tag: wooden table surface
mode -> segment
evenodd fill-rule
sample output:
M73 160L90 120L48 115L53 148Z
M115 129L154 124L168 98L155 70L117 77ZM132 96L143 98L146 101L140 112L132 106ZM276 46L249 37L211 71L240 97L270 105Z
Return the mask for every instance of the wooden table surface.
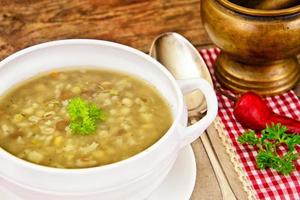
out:
M212 44L205 31L201 22L200 11L200 0L100 0L0 0L0 60L20 49L39 43L53 40L71 38L88 38L109 40L125 44L147 52L153 39L159 34L164 32L173 31L180 33L190 40L195 46L200 47L208 46ZM200 139L193 143L193 148L196 156L197 164L197 179L195 188L191 200L215 200L222 199L222 195L216 178L213 171L210 163ZM245 193L221 142L214 128L210 127L208 133L215 150L237 199L245 199L247 198Z

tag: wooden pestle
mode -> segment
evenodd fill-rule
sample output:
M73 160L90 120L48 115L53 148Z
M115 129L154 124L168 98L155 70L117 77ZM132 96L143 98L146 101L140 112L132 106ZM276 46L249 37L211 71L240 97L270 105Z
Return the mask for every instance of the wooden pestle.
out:
M292 6L293 6L298 3L299 5L300 1L298 0L261 0L255 7L256 9L271 10L281 9L286 8Z

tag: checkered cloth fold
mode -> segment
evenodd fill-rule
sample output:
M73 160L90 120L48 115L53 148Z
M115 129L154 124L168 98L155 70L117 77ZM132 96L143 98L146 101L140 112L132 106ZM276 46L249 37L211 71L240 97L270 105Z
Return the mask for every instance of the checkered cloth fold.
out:
M289 200L300 199L300 159L295 164L296 170L288 176L280 175L276 171L271 169L265 170L258 170L256 167L256 163L255 158L257 154L256 150L252 147L248 145L242 145L237 142L237 138L244 130L242 126L236 121L233 115L233 102L229 99L221 94L217 93L219 104L219 112L218 114L223 124L228 138L246 174L246 176L249 181L253 191L255 191L257 199L270 200L285 199ZM292 90L281 95L265 98L268 104L276 113L294 118L300 120L300 101ZM215 86L220 86L214 75L213 65L220 51L218 48L212 48L208 49L199 50L209 68L212 75ZM279 153L283 153L286 149L281 148ZM297 149L299 152L300 148Z

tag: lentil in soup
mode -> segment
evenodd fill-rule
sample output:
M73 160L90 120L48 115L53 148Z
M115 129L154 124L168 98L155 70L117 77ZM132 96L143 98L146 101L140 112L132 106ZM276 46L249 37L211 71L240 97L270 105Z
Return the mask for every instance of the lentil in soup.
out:
M85 70L74 69L72 70L61 70L40 75L17 86L1 97L0 102L0 147L22 159L42 165L59 168L84 168L104 165L116 162L132 156L144 150L153 144L165 134L171 125L172 121L171 109L164 99L155 88L142 80L127 74L111 71L89 69ZM92 116L91 105L93 105L93 111L98 117L102 113L104 117L100 120L89 121ZM71 100L75 107L75 111L69 108ZM73 130L81 130L84 134L77 133ZM73 119L70 112L78 116ZM81 116L86 115L87 119Z

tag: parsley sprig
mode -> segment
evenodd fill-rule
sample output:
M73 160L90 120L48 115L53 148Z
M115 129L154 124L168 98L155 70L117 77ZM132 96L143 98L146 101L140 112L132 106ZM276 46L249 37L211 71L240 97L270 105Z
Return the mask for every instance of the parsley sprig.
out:
M70 120L70 124L69 126L71 129L73 133L78 134L84 135L88 135L96 131L96 122L99 120L103 121L107 118L103 111L94 104L93 103L89 103L84 100L81 98L74 98L69 101L67 109Z
M300 154L296 151L295 146L300 144L300 135L294 134L286 134L287 128L278 123L279 124L268 126L263 130L261 132L261 137L258 137L253 130L249 130L245 132L240 136L238 137L238 141L242 144L249 144L253 146L258 146L259 151L256 157L256 164L259 169L264 169L271 168L284 175L290 174L295 168L293 161L297 160ZM288 150L284 155L280 156L277 152L279 146L287 144Z

